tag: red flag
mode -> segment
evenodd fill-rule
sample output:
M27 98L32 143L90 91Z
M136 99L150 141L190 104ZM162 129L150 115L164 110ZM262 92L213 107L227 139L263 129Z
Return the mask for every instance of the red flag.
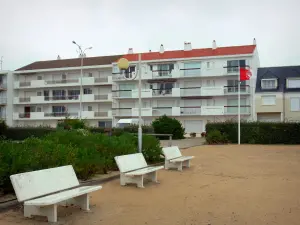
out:
M240 69L240 81L249 80L252 75L251 71L249 70L251 69L241 68Z

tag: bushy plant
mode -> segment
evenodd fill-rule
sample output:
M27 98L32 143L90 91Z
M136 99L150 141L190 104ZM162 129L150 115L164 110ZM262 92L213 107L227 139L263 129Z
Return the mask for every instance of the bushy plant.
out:
M171 137L174 139L182 139L184 138L185 130L182 125L177 119L169 117L165 115L162 116L152 122L152 125L156 134L170 134L174 135ZM170 137L161 137L161 139L167 139Z
M206 139L207 143L210 144L221 144L228 143L227 135L224 132L223 135L220 131L216 130L213 130L207 134Z
M5 138L9 140L23 140L27 138L33 137L40 138L50 133L55 131L55 129L48 127L9 127L5 130L4 134Z
M0 136L4 136L7 129L7 126L5 121L0 119Z
M63 129L67 130L76 129L87 129L86 121L81 119L73 119L67 118L63 120L58 122L57 125L57 129Z

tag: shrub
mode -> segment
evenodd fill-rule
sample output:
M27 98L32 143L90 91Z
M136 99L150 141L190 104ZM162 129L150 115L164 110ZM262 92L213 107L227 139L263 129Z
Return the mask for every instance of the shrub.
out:
M0 119L0 136L4 136L5 133L7 129L7 126L5 121Z
M85 129L87 128L86 124L86 120L74 119L67 118L63 120L58 122L57 125L57 129L64 129L68 130L73 129Z
M196 137L196 133L195 132L191 132L190 135L190 137Z
M241 124L241 143L262 144L300 144L300 123L293 123L289 122L285 123L279 122L246 122L242 121ZM238 143L238 126L237 122L231 121L225 121L227 122L209 123L206 126L207 136L211 131L217 130L222 133L226 133L229 142L234 143Z
M183 139L184 137L185 130L182 125L177 119L168 117L169 116L164 115L153 121L152 125L156 134L173 134L172 138L175 139ZM170 137L161 137L161 139L167 139Z
M201 135L201 137L205 137L206 136L206 132L202 132Z
M216 130L213 130L207 134L206 139L207 143L210 144L216 144L227 143L228 141L227 136L224 132L223 135L220 131Z
M23 140L27 138L32 137L40 138L50 133L55 131L55 129L47 127L14 127L12 128L10 127L5 130L4 135L7 138L5 139L14 140Z

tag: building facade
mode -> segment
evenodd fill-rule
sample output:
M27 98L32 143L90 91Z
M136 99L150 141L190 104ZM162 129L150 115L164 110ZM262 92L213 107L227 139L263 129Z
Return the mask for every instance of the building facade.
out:
M255 78L257 69L259 65L259 59L255 42L253 45L228 47L217 47L214 40L212 48L206 49L192 49L191 43L184 43L184 50L174 51L165 51L162 45L159 52L154 52L142 53L141 73L142 85L142 115L144 124L149 124L156 118L165 114L179 120L184 126L187 133L193 132L200 133L205 130L206 123L210 121L224 121L230 119L237 119L238 111L238 94L239 66L250 66L254 74L254 79L241 83L241 118L247 120L253 120L255 110L254 103ZM139 105L138 100L138 78L136 72L136 67L138 58L138 54L134 54L130 48L128 54L123 56L131 62L128 70L124 71L119 71L115 62L113 66L113 124L116 124L119 119L137 117Z
M256 113L256 119L259 121L296 121L300 122L300 66L287 66L283 67L271 67L259 68L256 83L256 93L255 97Z
M184 43L183 50L171 51L165 51L162 44L159 51L142 53L141 73L142 85L142 115L144 124L149 124L156 118L165 114L179 120L184 126L187 133L192 132L200 133L205 130L205 124L210 121L224 121L230 119L237 119L238 107L238 96L239 66L251 66L254 78L241 84L241 118L247 120L253 120L255 116L254 92L256 71L259 66L259 59L255 41L252 45L225 47L217 47L214 40L211 48L199 49L192 49L191 43ZM136 72L138 56L130 48L128 54L98 57L84 57L82 68L80 58L70 59L60 59L48 61L41 61L30 64L14 71L12 77L12 120L13 126L48 126L55 127L57 122L67 117L85 119L90 126L103 127L110 127L115 126L118 120L124 118L138 118L138 78ZM125 71L118 71L117 60L124 57L130 61L130 67ZM83 69L82 83L80 79L81 69ZM83 105L80 113L80 101Z
M83 70L82 83L80 78L81 72L81 59L79 58L62 60L59 56L57 60L37 62L31 64L14 71L14 80L13 85L14 93L13 104L14 108L13 113L14 126L48 126L55 127L58 121L67 117L72 118L80 118L85 119L90 126L111 127L112 123L112 96L111 92L112 82L112 62L117 60L121 56L105 56L103 57L91 57L83 59ZM80 101L82 105L82 110L80 113Z
M12 71L11 71L4 70L0 71L0 120L5 120L8 126L13 126L13 120L12 116L13 106L12 102L13 94L13 87L12 89L13 78Z

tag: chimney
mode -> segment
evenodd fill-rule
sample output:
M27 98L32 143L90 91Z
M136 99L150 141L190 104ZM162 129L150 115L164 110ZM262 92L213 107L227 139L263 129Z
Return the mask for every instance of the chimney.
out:
M217 48L216 43L215 39L214 41L213 39L212 48L213 49L215 50Z
M150 48L149 52L152 52Z
M164 52L164 48L163 44L161 44L160 49L160 54L163 54Z
M254 37L253 41L253 45L256 45L256 39Z
M57 60L60 60L61 58L59 54L57 57Z
M191 42L184 42L184 51L188 51L192 50L192 47Z
M128 50L128 54L133 54L133 48L129 48Z

